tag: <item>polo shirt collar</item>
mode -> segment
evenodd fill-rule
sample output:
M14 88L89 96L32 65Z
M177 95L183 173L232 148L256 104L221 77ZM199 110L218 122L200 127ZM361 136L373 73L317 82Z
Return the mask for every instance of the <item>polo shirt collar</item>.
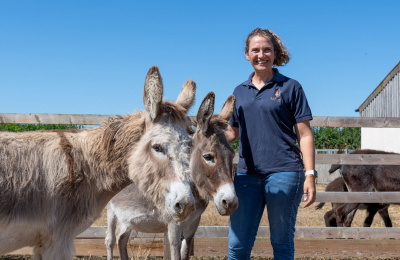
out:
M279 71L277 68L273 68L273 69L275 73L274 77L269 81L271 82L280 82L284 81L284 77ZM252 82L252 77L253 77L255 72L252 72L249 77L248 80L243 83L244 86L254 86Z

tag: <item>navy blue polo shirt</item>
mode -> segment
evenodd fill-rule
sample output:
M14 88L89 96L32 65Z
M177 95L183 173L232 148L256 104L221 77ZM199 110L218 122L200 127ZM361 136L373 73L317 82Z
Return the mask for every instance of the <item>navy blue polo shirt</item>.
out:
M250 75L249 79L235 88L234 93L236 100L234 112L228 124L234 127L239 127L240 136L239 153L239 160L237 171L244 174L268 174L276 172L293 171L303 171L303 166L300 150L296 143L297 137L294 130L294 124L307 120L312 120L312 114L304 92L300 83L281 74L274 67L275 77L259 90L254 85L251 81L254 73Z

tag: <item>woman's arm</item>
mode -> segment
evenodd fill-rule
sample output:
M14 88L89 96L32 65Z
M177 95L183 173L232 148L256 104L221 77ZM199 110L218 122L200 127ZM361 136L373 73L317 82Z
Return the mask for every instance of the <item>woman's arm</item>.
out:
M295 128L299 143L304 165L306 171L311 170L315 170L315 153L314 140L310 125L310 120L305 120L307 121L300 122L295 125ZM303 207L307 207L311 205L315 200L316 195L315 176L313 175L307 175L305 180L304 187L304 193L308 193L307 201Z
M237 140L239 137L239 128L237 127L233 127L229 125L228 126L225 132L225 136L227 140L230 144Z

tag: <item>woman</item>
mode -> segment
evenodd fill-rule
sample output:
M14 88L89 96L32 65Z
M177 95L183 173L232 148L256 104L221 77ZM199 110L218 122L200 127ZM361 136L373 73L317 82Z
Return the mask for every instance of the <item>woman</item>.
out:
M304 207L310 206L315 200L315 180L316 176L315 167L314 142L310 124L312 114L301 85L296 81L280 74L274 66L281 66L289 62L288 52L279 37L270 30L258 28L249 34L246 40L245 56L255 70L248 79L233 90L236 98L235 110L225 134L229 142L233 142L240 137L239 154L239 161L234 180L236 192L239 199L239 208L230 216L229 241L229 259L249 259L265 204L267 208L271 236L270 238L274 253L274 259L294 259L294 235L296 218L299 205L304 193L306 202Z

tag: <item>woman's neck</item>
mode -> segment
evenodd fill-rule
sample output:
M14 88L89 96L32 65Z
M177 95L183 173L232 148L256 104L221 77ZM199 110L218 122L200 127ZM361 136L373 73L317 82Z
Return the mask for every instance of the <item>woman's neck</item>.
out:
M274 77L275 72L272 69L263 73L257 72L255 72L252 78L252 83L259 89L260 89L268 82Z

